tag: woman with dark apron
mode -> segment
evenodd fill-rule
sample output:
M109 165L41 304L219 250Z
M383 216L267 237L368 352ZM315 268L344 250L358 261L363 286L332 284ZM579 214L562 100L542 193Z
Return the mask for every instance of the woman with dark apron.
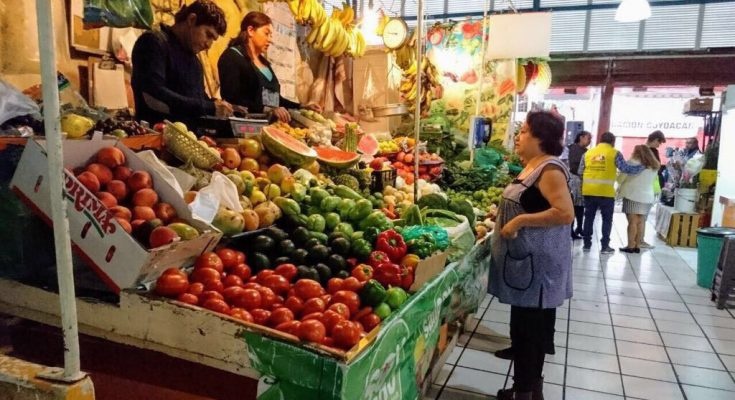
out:
M250 113L268 113L275 119L285 122L290 122L290 115L287 109L301 108L301 105L284 98L280 94L280 84L265 55L271 43L273 27L271 19L266 14L259 12L251 12L246 15L241 23L241 32L230 44L229 48L222 54L218 62L218 68L222 98L231 103L246 107ZM320 112L321 108L315 103L304 107Z

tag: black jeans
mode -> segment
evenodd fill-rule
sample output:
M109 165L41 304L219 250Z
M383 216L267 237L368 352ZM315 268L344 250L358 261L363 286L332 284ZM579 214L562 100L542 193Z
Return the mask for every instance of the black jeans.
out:
M591 246L594 220L598 209L600 210L602 217L602 233L601 244L603 248L609 247L610 237L612 227L615 199L610 197L590 196L585 196L584 231L583 230L584 246Z
M545 309L539 308L529 308L512 306L510 318L510 333L514 355L514 389L519 392L531 392L542 376L545 354L549 345L553 346L556 316L556 308Z
M579 232L579 233L583 232L584 209L584 206L574 206L574 209L576 221L576 229L574 222L572 223L571 228L572 234L576 233L574 232Z

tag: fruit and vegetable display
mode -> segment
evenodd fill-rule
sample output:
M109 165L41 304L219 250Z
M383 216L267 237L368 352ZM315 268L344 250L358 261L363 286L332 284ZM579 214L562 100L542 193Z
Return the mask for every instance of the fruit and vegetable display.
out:
M186 221L179 218L175 209L171 204L161 201L153 185L153 181L149 172L142 170L133 170L128 167L124 153L117 147L105 147L98 151L89 163L74 170L75 177L82 185L95 195L113 216L122 229L133 236L143 247L151 249L167 245L180 240L190 240L199 236L200 232Z

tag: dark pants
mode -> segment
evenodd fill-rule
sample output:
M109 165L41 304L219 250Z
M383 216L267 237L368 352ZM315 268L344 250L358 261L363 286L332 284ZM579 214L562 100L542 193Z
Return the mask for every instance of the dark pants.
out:
M556 319L556 308L546 309L511 306L510 332L514 355L514 389L518 392L531 392L542 377L545 354L549 345L553 346L554 334L554 327Z
M585 246L591 246L594 220L598 209L600 210L602 217L602 233L601 244L603 248L609 247L610 237L612 227L615 199L610 197L589 196L585 196L584 226L583 237Z
M583 231L584 210L584 206L574 206L575 215L576 221L576 228L574 227L574 223L572 223L572 233L574 234L575 232L581 234Z

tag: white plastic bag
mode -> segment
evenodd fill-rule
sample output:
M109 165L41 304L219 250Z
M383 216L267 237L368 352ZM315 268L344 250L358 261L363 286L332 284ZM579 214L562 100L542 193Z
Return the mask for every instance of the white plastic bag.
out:
M0 124L1 124L13 118L30 114L40 116L40 108L34 101L11 85L0 79Z
M196 218L209 223L213 220L220 206L223 206L239 213L243 211L242 205L240 203L237 188L233 182L222 173L215 171L212 175L209 185L200 189L193 202L188 206Z

